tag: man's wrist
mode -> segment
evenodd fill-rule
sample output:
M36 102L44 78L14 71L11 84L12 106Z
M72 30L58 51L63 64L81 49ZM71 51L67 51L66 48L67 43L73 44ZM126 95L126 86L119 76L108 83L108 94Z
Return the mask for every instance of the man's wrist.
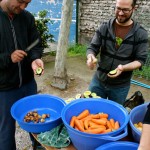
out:
M124 71L124 67L121 63L120 65L118 65L117 69L118 67L118 71L119 69L122 73Z
M94 56L95 58L94 54L89 54L87 55L87 59L88 59Z

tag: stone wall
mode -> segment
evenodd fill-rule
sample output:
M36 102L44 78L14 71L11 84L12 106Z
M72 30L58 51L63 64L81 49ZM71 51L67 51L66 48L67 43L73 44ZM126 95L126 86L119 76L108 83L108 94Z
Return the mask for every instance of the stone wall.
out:
M93 36L95 31L98 27L103 21L106 21L113 17L114 17L114 12L115 0L79 0L78 21L79 19L78 26L78 42L82 44L88 44L91 40L92 36ZM135 19L146 29L148 30L148 32L150 37L150 0L137 0L137 10L134 12L133 17Z

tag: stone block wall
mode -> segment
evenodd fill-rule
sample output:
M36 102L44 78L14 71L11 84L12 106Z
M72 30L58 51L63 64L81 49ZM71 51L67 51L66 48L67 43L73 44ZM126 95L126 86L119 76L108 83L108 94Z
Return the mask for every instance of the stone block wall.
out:
M81 44L88 44L91 40L91 39L99 25L104 21L106 21L113 17L114 17L114 12L115 0L79 0L78 21L78 42ZM133 17L135 19L146 29L148 30L149 36L150 38L150 0L137 0L138 7L136 11L134 12Z

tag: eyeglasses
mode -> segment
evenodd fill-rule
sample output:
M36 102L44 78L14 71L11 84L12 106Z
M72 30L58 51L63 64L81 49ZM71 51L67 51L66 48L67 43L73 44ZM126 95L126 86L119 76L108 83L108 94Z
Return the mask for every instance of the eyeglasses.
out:
M132 12L133 8L129 10L129 9L124 8L124 9L117 7L115 7L114 10L118 12L122 12L121 11L125 14L128 14L131 10Z

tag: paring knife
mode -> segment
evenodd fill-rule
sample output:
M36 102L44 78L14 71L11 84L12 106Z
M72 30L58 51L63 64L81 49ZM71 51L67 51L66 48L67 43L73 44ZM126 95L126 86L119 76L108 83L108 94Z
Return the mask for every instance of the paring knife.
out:
M25 49L26 52L30 51L33 47L37 45L39 41L39 39L37 39Z

